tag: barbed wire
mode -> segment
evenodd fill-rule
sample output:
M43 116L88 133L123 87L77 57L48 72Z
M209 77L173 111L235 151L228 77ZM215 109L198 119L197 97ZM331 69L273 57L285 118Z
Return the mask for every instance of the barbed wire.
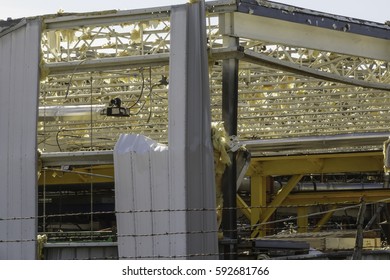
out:
M222 253L201 253L197 254L177 255L160 255L138 256L107 256L101 257L79 258L73 258L68 260L116 260L118 259L123 260L127 260L154 259L179 259L188 258L203 257L222 256L226 256L237 255L237 253L233 253L226 252Z
M310 207L331 206L345 204L350 204L352 203L334 202L335 203L320 204L316 203L304 204L300 204L288 206L258 206L238 207L206 208L194 208L172 209L138 209L122 211L100 211L68 213L41 215L25 217L13 217L1 218L0 216L0 221L29 220L33 219L52 218L65 217L89 215L93 214L97 215L114 214L126 214L149 213L179 212L215 212L220 210L225 211L233 210L262 209L260 210L269 209L289 208L306 207ZM352 209L360 206L360 203L355 204L319 212L311 213L307 215L299 216L294 217L309 217L324 214L331 212ZM381 199L373 202L366 203L366 205L377 204L377 203L386 202L390 201L390 197L385 199Z
M219 233L236 232L240 232L240 229L232 230L223 230L219 229L217 230L197 230L189 231L167 232L155 233L121 234L107 234L101 237L110 238L120 238L131 237L133 238L152 237L173 236L178 235L184 235L207 234ZM7 240L0 240L0 243L17 243L30 242L34 242L38 241L38 238L31 239L27 239ZM282 228L271 228L274 230L286 230L289 228L284 227ZM257 240L257 238L243 238L246 240ZM49 232L48 235L53 234L58 234L58 232ZM373 230L367 230L364 232L370 232ZM309 226L305 228L314 228ZM66 233L65 231L60 233ZM89 232L85 232L88 234ZM352 224L349 225L352 226Z
M92 256L88 258L62 258L62 260L118 260L147 260L168 259L172 260L177 259L191 258L202 257L213 257L213 256L222 258L228 256L243 256L246 258L252 256L254 260L259 253L260 252L253 252L249 254L242 251L243 252L231 253L208 253L200 254L174 255L170 255L164 256L160 255L138 256L104 256L100 257L96 256ZM345 249L332 252L323 253L319 255L312 255L313 259L319 258L330 257L334 256L337 257L343 256L345 257L352 256L353 252L354 251ZM390 253L389 249L371 249L362 252L363 255L389 255ZM304 254L312 250L310 249L306 250L294 250L298 253ZM277 255L275 259L281 259ZM270 259L274 259L272 256ZM283 257L288 257L287 255Z
M235 230L220 230L222 229L214 230L198 230L186 231L170 232L152 233L118 234L106 234L100 237L109 238L124 238L129 237L133 238L154 237L170 236L183 235L207 234L223 233L234 232L241 232L242 228L239 228ZM27 239L5 240L0 240L0 243L18 243L33 242L37 242L39 238L34 238L32 239ZM54 235L60 233L64 234L67 232L50 232L41 234L49 235L53 234ZM271 228L271 230L288 230L291 228L282 227L277 228ZM248 241L253 240L259 240L255 237L253 238L247 237L249 238L241 238ZM378 229L376 230L364 230L364 232L381 231ZM301 228L314 229L315 227L306 226ZM346 224L343 226L355 226L355 224ZM82 232L87 234L89 234L85 236L89 236L90 231L86 232ZM85 241L89 241L86 238ZM54 240L57 238L52 238ZM98 232L101 233L103 232ZM292 232L295 233L297 232Z
M301 218L312 217L338 211L346 210L356 208L360 206L360 202L359 204L350 205L342 207L334 208L324 211L320 211L306 215L292 216L285 218L248 225L243 225L239 226L234 230L226 230L222 229L208 230L184 231L172 232L163 232L124 234L103 235L107 238L138 237L152 237L178 235L203 234L221 233L249 231L256 227L262 227L275 224L294 221ZM0 218L0 221L10 221L25 220L46 218L67 217L86 215L123 214L152 213L173 212L192 212L216 211L221 209L215 208L195 208L191 209L155 209L139 210L117 211L104 211L88 212L70 213L46 215L27 217L22 217ZM272 208L279 208L281 207L259 206L247 207L232 207L222 208L222 210L256 209L261 208L261 209ZM24 239L19 240L0 240L0 243L31 242L37 241L37 239ZM381 199L374 202L366 203L367 205L390 201L390 197L385 199ZM284 227L274 227L269 229L276 231L279 230L287 230L290 228ZM352 227L356 224L343 224L343 227ZM56 232L48 232L48 234L56 234ZM310 228L309 224L307 227L299 227L302 228ZM332 203L338 205L341 203Z

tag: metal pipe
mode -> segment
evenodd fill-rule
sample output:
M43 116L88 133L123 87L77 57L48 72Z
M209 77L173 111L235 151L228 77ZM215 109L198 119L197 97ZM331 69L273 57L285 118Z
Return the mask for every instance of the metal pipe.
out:
M355 190L376 189L382 189L384 188L382 183L352 183L336 182L333 182L329 183L315 183L315 187L313 183L299 183L296 188L296 191L330 191L351 190Z
M80 118L84 117L84 119L90 119L92 114L99 115L100 111L107 106L103 104L101 105L83 105L61 106L62 105L56 106L45 106L39 107L39 121L41 121L58 118L73 118L76 120L80 120Z

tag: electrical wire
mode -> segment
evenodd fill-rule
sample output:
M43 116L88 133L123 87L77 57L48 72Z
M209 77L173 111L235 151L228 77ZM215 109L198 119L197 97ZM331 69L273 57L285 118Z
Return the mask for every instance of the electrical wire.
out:
M152 95L153 87L151 83L152 83L152 80L151 67L149 67L149 86L150 90L149 95L149 113L148 118L146 122L147 123L149 123L150 120L152 115L152 109L153 111L152 106Z
M88 60L90 59L88 58L87 58L83 60L78 63L75 67L72 73L68 83L66 92L65 97L65 99L67 99L69 92L70 88L73 78L73 77L75 74L79 66Z
M60 229L62 224L62 218L66 217L75 216L89 215L94 214L92 215L112 214L146 213L173 212L177 212L181 211L185 212L196 211L211 211L215 212L216 208L195 208L193 209L159 209L139 210L117 211L108 211L85 213L86 212L77 213L59 214L49 215L37 216L33 217L11 218L0 218L0 221L15 220L22 220L42 218L44 219L53 218L60 218ZM250 231L253 226L261 226L281 223L282 222L286 222L293 221L300 218L307 217L311 217L325 214L331 212L340 211L360 207L360 202L359 204L351 205L325 211L321 211L305 215L298 216L280 219L248 226L244 225L232 231L242 232L243 231ZM221 229L214 229L212 230L200 230L188 231L166 232L139 233L135 234L116 234L111 237L147 237L192 234L204 234L221 232ZM28 242L35 241L33 238L28 240L0 240L0 243L7 242ZM367 205L384 202L389 202L390 198L384 198L386 199L381 199L374 202L367 203ZM272 230L286 230L286 227L277 227ZM224 210L229 209L238 209L237 207L231 208L223 208ZM244 240L254 240L257 238L247 238ZM61 195L60 207L61 207L62 195L62 190ZM349 226L355 226L355 224L349 224ZM306 228L312 228L309 224ZM248 207L251 208L259 208L257 207ZM263 209L267 207L259 207Z
M145 84L145 80L143 70L144 72L144 68L142 66L139 70L141 75L142 82L140 95L139 96L137 100L128 108L130 110L131 109L138 104L138 103L142 97L143 95Z
M153 93L153 89L157 86L163 85L164 80L162 80L158 83L152 85L152 80L151 65L149 68L149 93L146 97L145 101L143 103L136 113L134 113L130 112L130 115L139 115L140 113L144 108L147 103L149 103L148 113L148 117L146 123L149 123L153 112L153 106L152 108L153 102L153 94L157 95L160 99L168 99L165 97L161 96L157 93ZM144 68L140 68L141 77L142 79L141 92L136 101L129 107L128 108L129 110L136 106L140 101L144 93L145 85Z
M60 130L56 133L56 142L60 152L62 152L62 149L59 142L59 133L62 132L62 129Z
M144 210L136 209L124 211L108 211L94 212L95 215L102 214L125 214L148 213L153 213L176 212L213 212L217 211L217 208L186 208L182 209L152 209ZM292 217L284 219L276 220L261 224L269 224L278 223L286 221L295 220L302 217L309 217L321 215L331 212L340 211L346 209L351 209L355 208L360 207L360 203L356 204L329 210L316 212L306 215ZM228 210L253 209L260 209L277 208L281 208L274 206L256 206L252 207L251 206L247 207L224 207L220 209L224 210ZM87 215L91 214L88 212L80 212L76 213L68 213L60 214L46 215L46 217L51 217L70 216ZM0 221L14 220L18 220L33 219L41 218L44 216L33 216L29 217L19 217L1 218L0 216ZM366 203L366 205L370 205L382 202L390 202L390 198L386 198L372 202ZM283 207L286 208L292 208L310 206L315 206L311 204L306 204L304 205L297 205L289 207ZM251 226L261 225L260 224L256 224ZM334 204L340 204L339 202Z

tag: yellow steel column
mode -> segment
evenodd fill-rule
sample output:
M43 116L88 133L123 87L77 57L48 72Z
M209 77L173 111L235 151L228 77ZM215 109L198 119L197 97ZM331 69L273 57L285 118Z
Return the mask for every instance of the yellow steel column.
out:
M297 222L298 230L297 228L298 233L306 233L308 230L308 213L309 207L298 207L297 210Z
M253 227L255 227L259 221L260 217L262 213L265 209L267 201L266 200L267 181L265 176L262 176L258 174L253 174L251 177L251 217L250 219L252 228Z
M292 190L301 179L304 175L293 175L285 186L282 187L282 188L277 194L273 201L268 205L266 210L261 213L260 219L260 223L264 223L267 222L272 215ZM262 228L259 224L254 230L251 235L252 238L256 237L259 233L259 231ZM253 210L252 208L252 212L253 214Z

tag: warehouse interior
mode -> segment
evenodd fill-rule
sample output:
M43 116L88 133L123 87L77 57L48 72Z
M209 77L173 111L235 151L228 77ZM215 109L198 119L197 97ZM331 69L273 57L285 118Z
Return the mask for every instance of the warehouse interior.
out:
M218 156L214 163L225 165L217 180L216 211L221 223L218 230L219 259L304 259L389 258L390 226L390 180L388 155L390 88L390 25L323 13L269 1L241 0L222 0L205 3L211 119L219 134ZM42 17L37 135L38 161L38 259L118 259L115 201L115 171L113 150L121 134L139 134L168 146L168 109L170 82L176 78L170 75L171 6L138 10L93 12L82 14L60 12Z

